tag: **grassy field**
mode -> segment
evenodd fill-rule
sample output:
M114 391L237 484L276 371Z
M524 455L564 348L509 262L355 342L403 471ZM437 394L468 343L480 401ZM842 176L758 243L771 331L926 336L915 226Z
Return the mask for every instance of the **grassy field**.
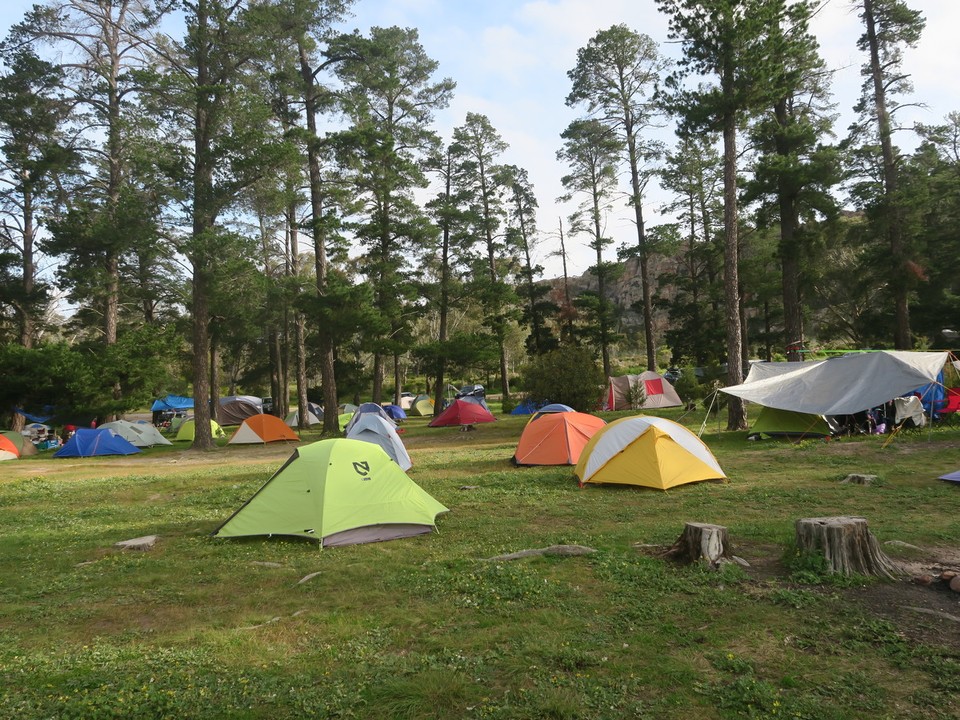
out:
M415 464L409 476L448 507L434 534L392 542L321 550L314 544L283 539L214 540L208 535L253 493L289 455L291 447L231 447L200 454L181 444L129 458L57 461L47 455L2 464L0 476L0 718L652 718L956 718L960 675L960 594L910 583L831 578L791 549L796 518L845 514L865 516L881 543L889 555L914 574L960 565L960 487L934 479L960 467L960 428L898 438L885 449L879 437L827 442L747 442L744 433L721 433L714 419L703 434L730 480L689 485L666 492L603 485L579 489L570 468L514 468L509 461L526 418L508 417L470 433L426 428L424 419L409 420L403 436ZM751 564L714 571L670 564L645 545L667 546L689 520L727 525L734 552ZM498 554L562 543L595 547L591 556L491 561ZM149 552L118 551L114 542L149 534L161 536ZM878 475L873 486L839 484L852 472ZM703 415L685 419L696 432Z

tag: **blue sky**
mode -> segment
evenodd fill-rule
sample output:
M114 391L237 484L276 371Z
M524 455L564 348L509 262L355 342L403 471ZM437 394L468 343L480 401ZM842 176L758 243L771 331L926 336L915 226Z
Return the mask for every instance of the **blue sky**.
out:
M576 63L576 53L597 31L621 22L661 43L663 54L677 56L678 47L668 44L666 22L651 0L358 0L344 29L365 32L372 26L417 27L426 53L439 62L439 75L454 79L458 86L451 107L437 114L437 128L446 141L469 112L485 113L510 146L503 160L527 169L537 192L540 208L538 223L543 239L538 254L551 274L559 274L559 261L545 258L556 246L557 219L567 217L572 208L555 203L562 190L559 179L566 169L555 160L560 133L577 114L563 103L570 89L566 72ZM919 47L906 53L905 69L913 76L915 101L926 103L927 108L907 108L899 120L907 128L915 122L938 123L949 111L960 111L960 55L955 34L960 24L960 0L907 0L910 6L924 13L928 23ZM859 98L861 56L854 43L863 30L849 0L827 0L812 26L828 66L836 72L833 87L839 118L835 131L842 136L852 117L851 108ZM627 210L610 217L607 228L619 246L636 238ZM589 267L592 255L582 238L568 238L567 247L571 255L570 271L579 274ZM5 0L0 30L19 19L31 3L20 0ZM657 187L650 187L647 224L663 223L657 209L665 199ZM896 140L903 147L913 147L912 133L902 132Z

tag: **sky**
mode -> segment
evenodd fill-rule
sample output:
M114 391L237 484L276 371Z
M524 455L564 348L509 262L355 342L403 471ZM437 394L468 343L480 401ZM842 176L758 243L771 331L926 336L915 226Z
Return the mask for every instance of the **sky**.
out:
M356 0L343 30L396 26L417 28L425 53L439 63L438 77L451 77L458 85L449 108L436 112L436 129L447 144L455 127L462 125L468 112L484 113L509 146L501 161L527 169L538 199L539 245L535 254L549 276L560 275L560 260L549 256L559 248L558 229L562 217L571 274L582 274L592 264L594 253L586 247L587 238L569 237L566 220L574 206L555 201L563 192L560 179L567 169L555 159L563 129L583 111L564 104L571 87L567 73L576 64L576 53L599 31L621 22L659 42L663 55L679 57L680 47L667 41L667 19L657 11L654 0ZM906 50L904 66L915 86L912 100L925 106L902 109L898 124L908 128L916 122L939 123L950 111L960 111L960 52L957 47L956 28L960 27L960 0L907 0L909 6L922 12L928 21L918 48ZM811 27L829 69L835 72L833 86L837 114L836 133L841 137L854 116L851 109L860 96L862 57L855 44L863 29L850 0L825 0ZM609 217L607 228L615 247L636 242L636 231L625 207ZM667 198L656 186L649 187L645 218L648 226L670 221L658 211ZM26 0L4 0L0 34L32 4ZM914 146L914 134L906 130L897 134L896 143L907 150ZM672 132L664 129L662 139L670 141Z

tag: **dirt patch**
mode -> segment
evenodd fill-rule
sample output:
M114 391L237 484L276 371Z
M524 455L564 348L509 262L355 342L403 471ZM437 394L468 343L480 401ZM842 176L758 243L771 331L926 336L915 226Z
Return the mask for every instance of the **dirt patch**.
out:
M886 620L894 624L903 637L913 642L960 652L960 593L951 591L947 583L937 579L944 570L960 571L960 548L947 547L927 548L912 552L914 557L908 560L898 559L893 560L905 573L900 580L869 582L855 587L845 588L790 583L790 569L784 564L782 547L771 545L738 544L732 552L750 564L743 569L756 593L771 585L839 596L868 615ZM654 557L661 557L668 546L636 546L639 552ZM913 580L925 574L935 579L928 585L919 585Z
M802 585L804 589L840 595L844 601L853 604L867 614L893 623L904 637L914 642L960 651L960 593L951 591L947 583L938 580L940 573L946 570L960 571L960 548L948 547L915 550L911 559L894 558L894 563L903 570L904 576L900 580L870 582L855 587L838 589L834 586L816 586ZM789 584L790 571L783 563L782 550L774 546L737 547L734 551L743 556L751 565L745 570L751 580L761 583L776 581ZM930 585L918 585L914 579L926 575L934 579Z
M845 595L860 605L870 614L889 620L909 639L933 646L947 647L954 651L960 651L960 594L949 589L947 582L939 580L939 574L946 570L960 571L960 548L924 548L918 559L894 561L907 573L902 581L894 582L880 582L847 590ZM914 580L922 576L930 576L934 581L928 585L917 584Z
M154 449L150 454L110 457L55 459L49 454L24 459L20 461L4 463L2 480L11 480L38 477L82 480L112 475L168 475L191 469L210 467L224 464L237 465L276 464L278 468L291 455L299 444L293 443L271 443L264 445L254 445L222 447L207 451L193 450L187 447Z

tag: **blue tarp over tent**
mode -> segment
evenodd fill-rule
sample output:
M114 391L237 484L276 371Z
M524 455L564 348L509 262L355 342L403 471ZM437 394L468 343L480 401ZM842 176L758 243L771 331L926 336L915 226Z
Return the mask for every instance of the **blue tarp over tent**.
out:
M164 398L158 399L154 402L151 408L152 412L171 410L176 410L191 409L195 406L192 398L185 397L174 395L169 395Z
M76 457L86 457L108 455L127 455L141 452L138 448L125 439L109 429L78 428L69 441L52 456L57 458Z
M31 414L18 407L14 408L16 412L32 422L37 423L45 423L54 417L52 406L44 406L44 414L43 416Z

